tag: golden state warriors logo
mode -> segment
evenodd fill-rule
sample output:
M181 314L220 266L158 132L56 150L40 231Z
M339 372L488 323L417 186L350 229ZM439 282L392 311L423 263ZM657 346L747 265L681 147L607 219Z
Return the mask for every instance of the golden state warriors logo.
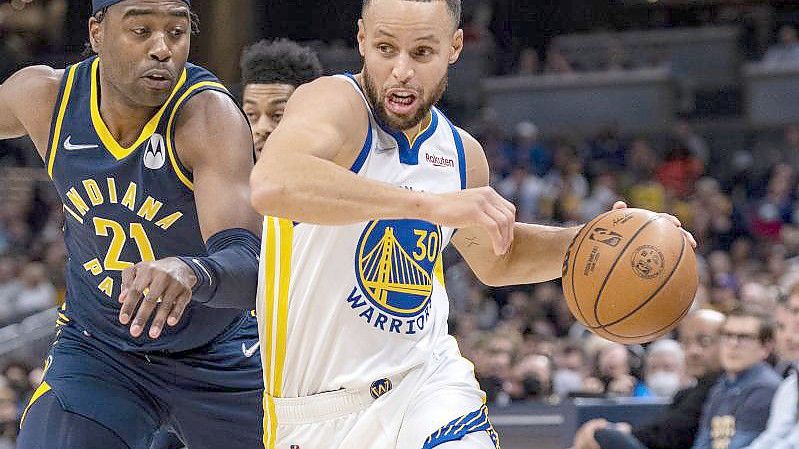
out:
M366 228L359 241L356 266L360 287L370 301L380 309L393 315L406 317L416 315L425 308L433 291L432 272L440 251L440 228L432 224L416 220L387 220L373 222Z
M355 256L355 271L359 288L354 289L347 299L351 308L360 311L359 315L376 328L390 332L412 334L423 329L428 315L433 288L434 270L439 259L442 244L440 227L420 220L384 220L369 222L359 240Z

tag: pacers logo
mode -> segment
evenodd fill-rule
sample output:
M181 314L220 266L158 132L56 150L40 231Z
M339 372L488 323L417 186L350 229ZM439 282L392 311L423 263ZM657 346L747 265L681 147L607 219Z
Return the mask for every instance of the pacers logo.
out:
M424 309L428 302L432 292L432 272L440 251L440 228L432 224L416 220L388 220L371 222L360 238L356 259L356 271L361 290L374 305L392 315L405 317L414 316Z

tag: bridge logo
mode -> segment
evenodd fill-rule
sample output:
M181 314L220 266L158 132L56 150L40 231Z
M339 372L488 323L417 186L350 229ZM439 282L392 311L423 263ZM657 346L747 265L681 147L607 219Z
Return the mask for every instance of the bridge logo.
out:
M359 240L355 263L358 283L363 294L374 306L391 315L402 317L411 317L423 312L429 302L433 288L433 270L441 250L441 227L419 220L383 220L370 222L366 227Z

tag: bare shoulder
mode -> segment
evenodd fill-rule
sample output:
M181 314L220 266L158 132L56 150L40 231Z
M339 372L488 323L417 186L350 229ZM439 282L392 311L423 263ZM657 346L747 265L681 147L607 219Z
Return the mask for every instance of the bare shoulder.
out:
M211 151L218 155L225 151L242 146L243 141L246 145L246 151L248 155L252 153L252 141L248 125L245 118L230 96L214 90L207 90L199 93L190 98L180 112L175 125L175 145L180 159L190 170L204 154Z
M467 181L467 186L471 188L487 186L489 183L489 168L486 156L483 148L479 141L466 131L457 127L456 128L463 142L466 161Z
M306 145L307 149L318 156L325 158L345 167L351 166L364 143L369 129L368 109L358 90L348 81L340 77L329 76L320 78L310 83L300 86L292 95L287 104L283 118L274 135L285 136L294 141L300 133L307 139L312 139L318 142L320 146Z
M21 100L28 102L33 101L44 101L48 100L53 103L55 102L64 73L64 69L55 69L51 67L43 65L36 65L23 68L11 75L3 84L4 87L8 87L8 95L17 97Z

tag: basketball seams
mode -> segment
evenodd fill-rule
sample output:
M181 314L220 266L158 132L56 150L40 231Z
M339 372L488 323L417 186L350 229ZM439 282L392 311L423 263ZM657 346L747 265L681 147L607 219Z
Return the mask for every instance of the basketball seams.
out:
M626 315L610 323L600 325L596 328L602 328L618 324L633 315L644 307L654 299L661 290L665 287L676 272L679 267L685 253L685 245L686 243L685 238L682 238L682 243L679 256L672 270L667 277L663 280L658 288L644 301ZM628 248L625 248L620 254L619 258L622 258ZM614 271L612 267L606 279L610 277ZM595 303L595 310L598 308L599 296ZM599 323L598 318L596 323Z
M667 325L653 332L646 334L635 336L626 336L614 333L610 331L604 327L596 329L618 338L628 339L637 341L641 339L650 337L654 335L655 336L669 329L686 316L690 310L693 304L693 300L686 305L681 314L677 318Z
M587 324L587 320L581 308L580 303L577 299L575 285L574 286L576 262L577 258L576 255L579 253L581 246L590 232L594 225L598 223L604 216L611 212L607 212L597 217L582 228L575 237L571 245L573 245L580 233L584 233L579 243L569 257L572 257L570 274L571 278L571 287L572 295L574 298L574 302L578 312L582 318L582 322Z
M593 302L594 315L595 321L599 328L603 326L598 316L598 311L599 299L602 295L609 279L619 261L641 232L652 223L653 223L662 217L659 215L654 215L641 225L641 226L633 235L621 250L611 265L598 291L597 292ZM598 327L589 327L594 329Z

